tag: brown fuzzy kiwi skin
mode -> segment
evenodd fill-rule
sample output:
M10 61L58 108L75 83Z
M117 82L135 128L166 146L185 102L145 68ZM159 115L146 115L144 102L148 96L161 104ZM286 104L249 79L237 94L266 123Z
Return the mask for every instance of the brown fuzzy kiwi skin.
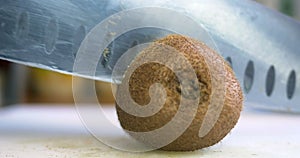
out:
M224 59L213 50L202 43L193 39L179 35L170 35L155 42L159 44L164 44L173 47L179 52L183 54L193 67L199 82L200 94L200 101L196 115L191 124L183 134L167 146L161 148L161 150L172 151L192 151L211 146L221 141L234 127L238 121L243 104L243 94L240 85L235 76L233 71ZM150 100L148 92L151 85L158 82L164 86L167 96L166 101L162 109L154 115L149 117L139 117L133 116L125 112L117 105L116 106L117 112L121 126L126 130L137 132L145 132L154 130L164 126L167 123L175 116L179 106L181 93L180 84L174 72L162 65L157 63L148 63L141 66L130 76L129 87L130 95L135 102L142 106L148 104ZM201 125L210 104L212 91L211 78L208 67L204 58L199 51L210 54L210 57L221 60L224 64L226 73L225 82L226 93L222 111L217 121L210 132L205 136L201 138L198 136ZM142 58L144 53L148 53L146 48L135 60L134 62ZM121 95L117 92L116 96ZM151 47L148 50L151 50Z

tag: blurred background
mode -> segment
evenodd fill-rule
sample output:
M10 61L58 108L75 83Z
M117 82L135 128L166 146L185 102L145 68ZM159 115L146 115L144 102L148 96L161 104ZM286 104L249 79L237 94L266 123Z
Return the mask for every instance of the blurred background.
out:
M72 105L73 101L72 90L72 76L65 75L57 73L19 65L0 60L0 106L6 106L15 104L20 103L29 103L32 105L40 103L52 103L55 107L55 103L63 103ZM258 2L263 4L271 8L279 11L287 15L300 20L300 0L257 0ZM99 101L104 104L112 104L114 101L114 99L111 92L110 83L96 82L95 84ZM84 83L88 79L82 79L82 90L84 93Z

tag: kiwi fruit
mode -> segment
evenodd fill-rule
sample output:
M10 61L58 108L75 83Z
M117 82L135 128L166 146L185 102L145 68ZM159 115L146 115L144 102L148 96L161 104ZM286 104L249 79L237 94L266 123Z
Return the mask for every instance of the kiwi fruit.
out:
M196 114L188 128L177 138L172 142L160 148L161 150L172 151L193 151L211 146L221 141L234 127L239 119L243 104L243 94L239 83L234 73L229 65L220 55L203 43L194 39L180 35L170 35L154 42L156 45L151 45L137 55L131 65L140 60L146 55L150 53L154 50L160 53L164 53L163 49L156 48L161 44L169 46L175 49L179 53L184 56L193 68L198 81L199 94L199 103ZM180 82L175 73L161 63L150 62L142 65L135 69L133 73L129 74L125 73L125 78L129 78L128 83L120 83L123 84L128 84L128 86L131 98L140 106L146 105L150 102L149 89L153 84L158 83L163 86L166 94L166 98L163 106L158 112L151 116L147 117L142 117L133 115L126 112L116 103L117 114L121 125L126 131L141 132L148 132L165 126L176 114L180 104L181 96L185 97L183 88L181 90ZM212 77L223 77L224 81L224 101L222 107L220 114L210 131L203 137L199 137L199 131L210 105L212 99L212 92L217 91L212 85ZM214 61L219 60L224 66L225 75L221 76L217 73L212 74L206 61L209 56ZM116 100L124 94L117 90L116 95ZM132 136L145 144L149 143L143 139ZM218 67L223 65L212 62L212 67ZM176 123L180 126L181 121L185 120L180 120ZM175 62L173 64L181 64ZM160 141L159 137L156 141ZM207 54L204 57L203 53Z

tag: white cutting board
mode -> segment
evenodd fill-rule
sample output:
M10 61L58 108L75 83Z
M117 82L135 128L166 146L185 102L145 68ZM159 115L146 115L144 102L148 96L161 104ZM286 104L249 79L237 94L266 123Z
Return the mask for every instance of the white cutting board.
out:
M212 147L194 152L170 152L156 151L144 153L129 153L116 150L100 143L87 132L81 123L74 106L67 107L55 106L57 107L43 105L34 107L22 106L16 106L6 109L0 109L0 158L60 158L80 158L103 157L107 158L122 157L165 157L212 158L241 157L245 158L249 157L262 158L300 158L300 115L296 115L253 111L248 110L244 111L238 124L234 130L220 143ZM116 119L114 108L106 108L110 118ZM113 131L108 131L108 133L113 133Z

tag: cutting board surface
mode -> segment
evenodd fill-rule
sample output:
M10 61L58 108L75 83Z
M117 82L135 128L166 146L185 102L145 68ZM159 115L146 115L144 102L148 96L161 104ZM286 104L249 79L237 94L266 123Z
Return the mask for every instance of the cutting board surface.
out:
M48 158L80 158L103 157L107 158L122 157L165 157L210 158L239 157L248 158L246 157L267 158L282 157L297 158L300 154L300 116L280 113L262 112L247 110L243 112L240 120L236 127L222 142L212 147L206 149L193 152L173 152L155 151L144 153L131 153L116 150L101 143L89 134L82 124L78 116L74 106L49 106L45 105L39 106L26 106L22 105L0 110L0 158L25 158L29 157ZM109 117L116 119L114 108L105 108ZM107 128L107 133L114 133Z

